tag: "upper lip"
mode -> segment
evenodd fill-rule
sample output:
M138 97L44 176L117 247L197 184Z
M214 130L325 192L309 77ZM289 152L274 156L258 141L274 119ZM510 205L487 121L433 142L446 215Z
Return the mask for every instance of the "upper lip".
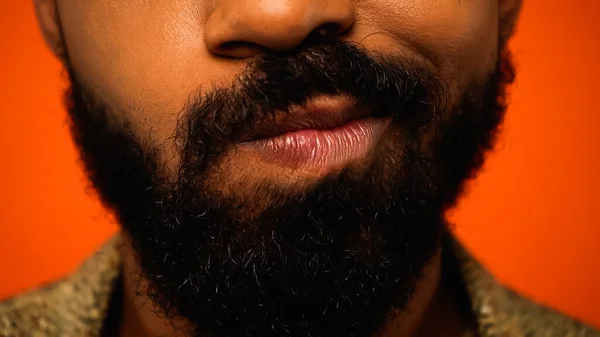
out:
M253 129L252 134L245 138L244 141L252 141L264 138L276 137L288 133L303 130L313 129L322 130L328 130L343 126L353 120L368 117L371 113L371 109L360 106L353 100L345 98L338 98L326 97L315 99L302 106L296 106L292 107L285 112L277 112L265 119L258 122Z

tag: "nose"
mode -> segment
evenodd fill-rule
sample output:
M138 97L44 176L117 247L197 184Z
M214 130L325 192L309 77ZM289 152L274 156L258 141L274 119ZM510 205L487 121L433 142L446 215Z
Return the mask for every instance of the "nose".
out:
M204 36L205 43L210 52L222 56L238 58L250 57L264 49L281 52L292 49L302 43L310 34L335 35L340 35L348 31L352 26L355 20L355 13L354 0L221 0L215 1L216 5L206 21Z

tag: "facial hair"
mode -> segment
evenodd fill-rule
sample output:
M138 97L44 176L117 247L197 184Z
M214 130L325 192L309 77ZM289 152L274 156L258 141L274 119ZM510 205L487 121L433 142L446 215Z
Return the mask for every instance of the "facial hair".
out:
M117 113L81 83L66 57L71 87L66 98L74 139L89 177L105 205L114 211L126 234L131 238L139 265L150 287L144 290L167 318L188 321L188 332L198 336L211 335L227 337L255 336L368 337L380 331L391 312L405 310L424 267L437 251L445 226L444 211L455 203L467 178L473 177L493 143L505 110L505 88L514 78L507 52L499 53L497 66L462 90L458 103L453 104L447 84L426 66L411 59L374 55L352 43L316 40L288 53L266 53L256 58L230 87L203 93L185 107L174 136L179 146L179 166L176 172L167 171L160 149L134 131L129 123L114 122ZM256 125L320 95L343 95L371 108L374 116L392 118L393 140L376 149L368 168L358 173L349 168L327 176L310 188L295 190L268 183L252 186L255 196L269 199L269 206L251 217L243 211L248 199L224 196L219 190L211 170L235 144L253 131Z

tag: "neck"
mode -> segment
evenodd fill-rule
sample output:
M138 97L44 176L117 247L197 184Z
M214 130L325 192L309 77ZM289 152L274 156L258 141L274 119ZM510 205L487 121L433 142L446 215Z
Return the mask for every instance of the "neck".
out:
M463 321L449 292L443 285L442 278L442 249L440 249L423 271L420 281L406 310L395 313L390 313L391 318L381 331L378 337L456 337L461 335L464 328ZM159 314L159 310L143 292L147 285L141 274L140 268L135 258L130 241L123 234L120 249L123 260L123 271L124 291L121 321L119 332L119 337L144 337L170 335L180 335L177 329L178 323L164 318Z

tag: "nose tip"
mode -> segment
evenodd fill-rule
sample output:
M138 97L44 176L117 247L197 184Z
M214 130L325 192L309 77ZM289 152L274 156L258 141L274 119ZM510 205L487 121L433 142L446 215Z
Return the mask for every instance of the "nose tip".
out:
M353 0L223 0L210 15L205 26L204 37L206 46L212 53L223 56L240 58L249 57L263 49L275 51L286 51L300 45L310 34L333 35L339 35L349 30L355 20L355 12Z

